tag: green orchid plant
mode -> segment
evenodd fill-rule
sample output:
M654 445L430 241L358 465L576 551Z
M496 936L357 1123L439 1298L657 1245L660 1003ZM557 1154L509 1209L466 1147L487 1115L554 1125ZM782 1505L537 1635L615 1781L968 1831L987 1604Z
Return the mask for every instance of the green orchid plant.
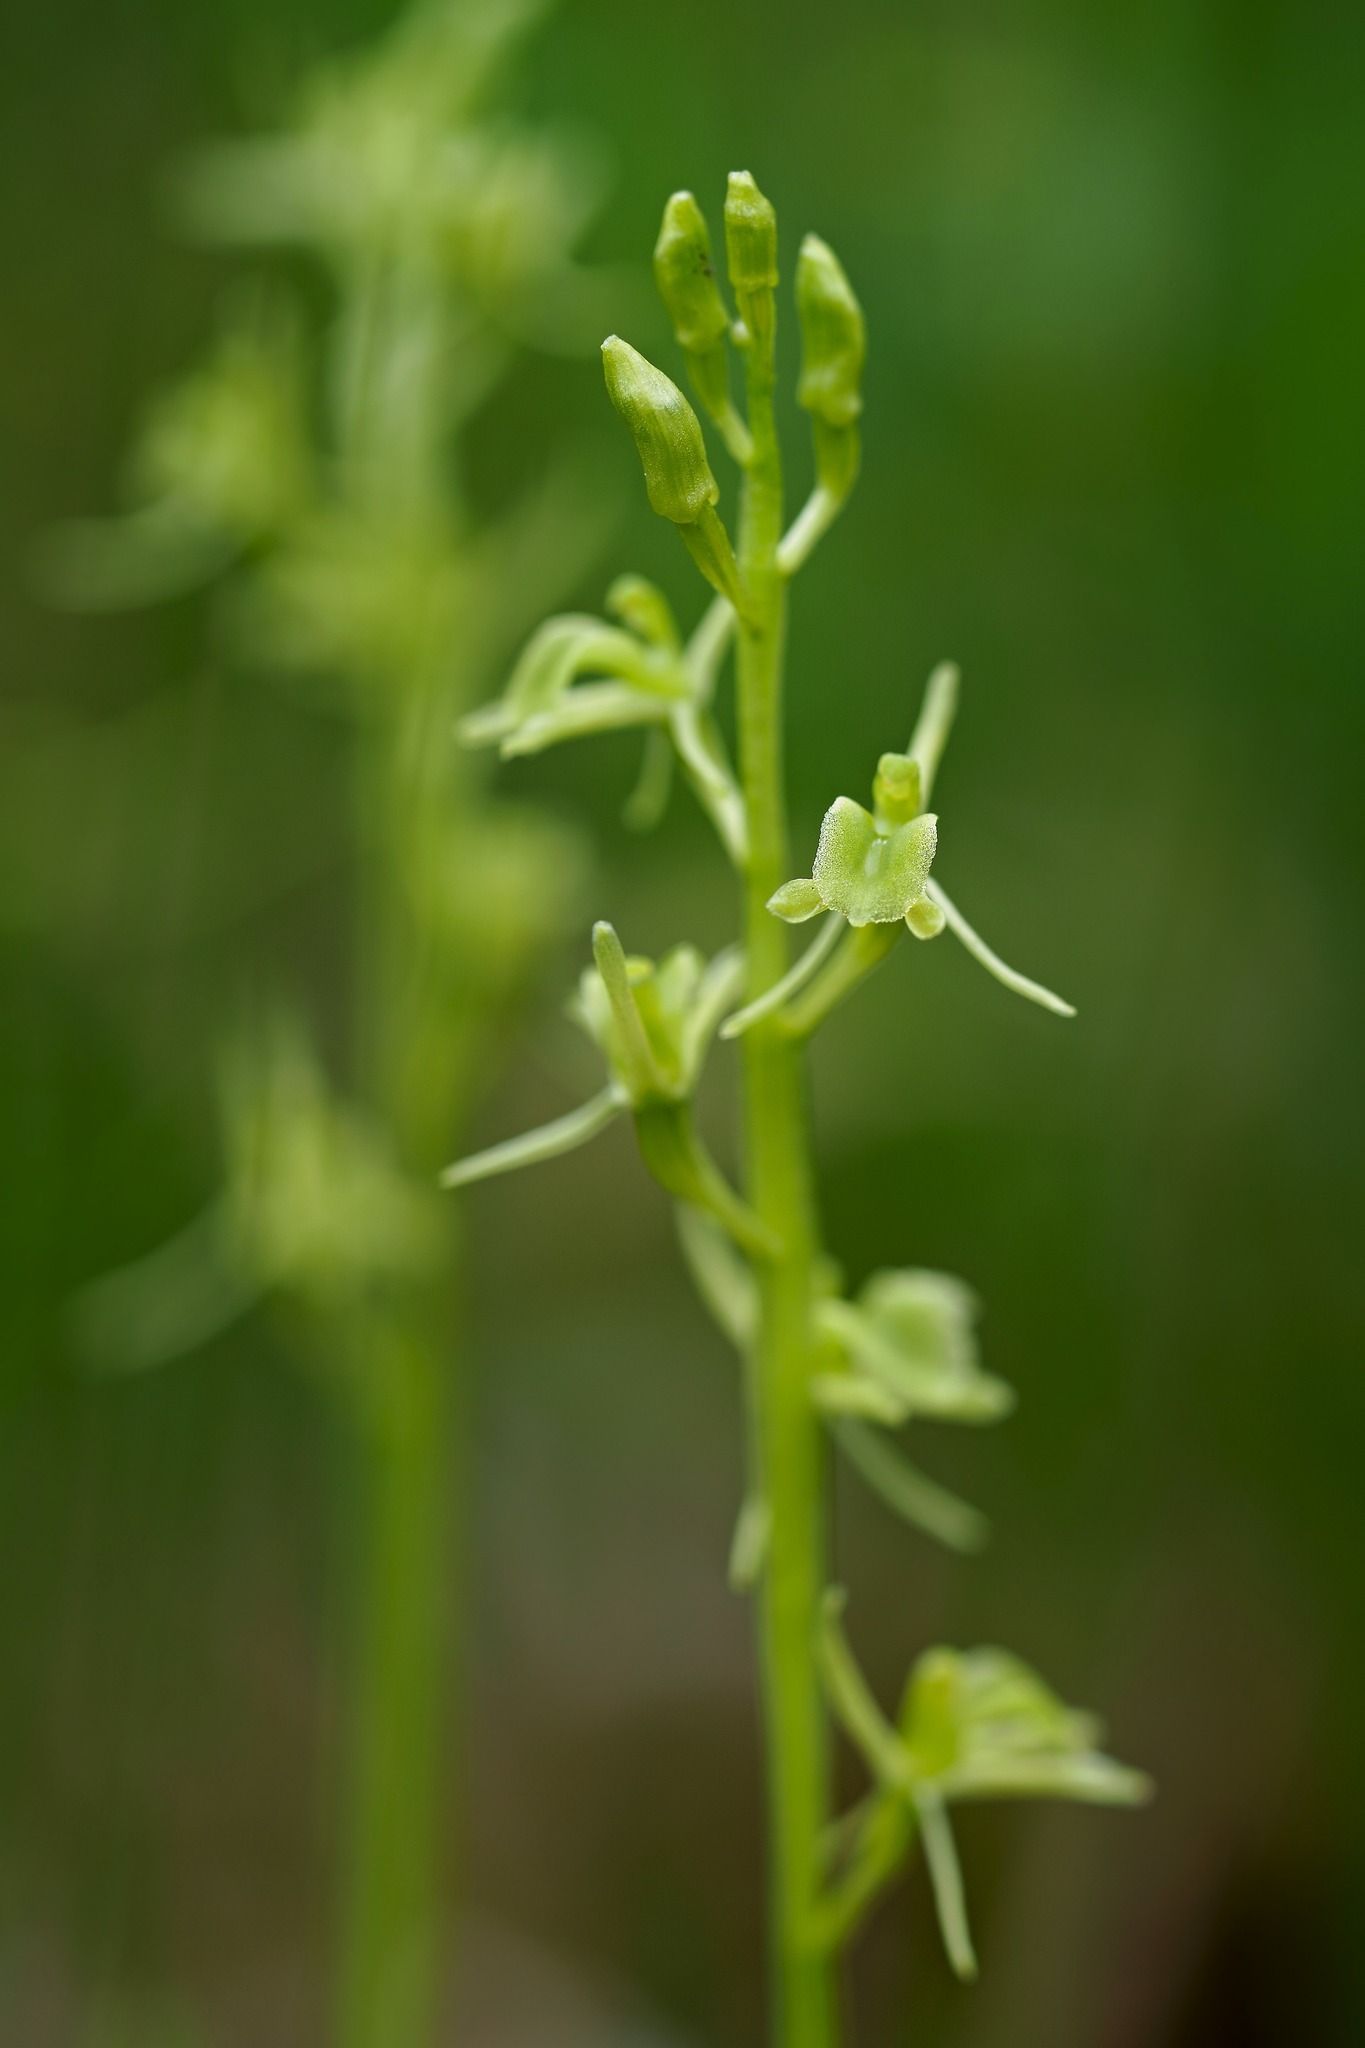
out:
M636 443L651 509L672 524L714 596L686 637L661 593L634 575L612 585L605 618L553 618L531 640L500 699L462 721L462 740L512 758L593 733L640 727L646 752L631 809L638 823L661 810L675 758L713 824L740 885L743 941L707 965L687 946L655 965L626 956L612 926L599 922L573 1013L604 1053L609 1075L602 1093L543 1129L459 1161L443 1178L454 1188L567 1151L629 1113L645 1164L675 1204L681 1245L702 1299L741 1357L751 1463L731 1554L731 1582L756 1598L768 1779L774 2038L784 2048L833 2048L840 2035L834 1961L875 1899L922 1847L950 1961L964 1978L976 1970L947 1808L958 1799L1029 1794L1129 1805L1147 1796L1144 1778L1098 1753L1095 1724L1063 1707L1027 1668L1001 1651L930 1649L917 1660L896 1722L878 1708L843 1636L829 1568L829 1435L863 1478L924 1534L962 1550L985 1539L985 1519L906 1460L899 1437L922 1418L981 1426L1008 1414L1014 1396L979 1363L975 1296L953 1276L914 1268L876 1273L850 1298L820 1240L804 1060L811 1035L908 934L927 943L947 929L1004 986L1063 1017L1072 1006L1005 964L967 923L935 876L940 822L928 806L958 702L958 670L935 669L906 752L881 755L868 808L842 795L827 809L809 876L792 879L781 764L783 661L790 582L845 506L859 470L864 316L836 256L817 236L802 241L794 280L803 354L796 395L810 418L814 481L802 510L785 526L782 461L774 414L778 247L775 212L748 173L733 175L724 205L725 255L734 308L721 295L703 212L688 192L669 199L655 253L655 275L696 399L740 473L736 537L723 521L701 420L673 380L614 335L602 346L607 391ZM716 1041L739 1041L743 1075L742 1188L733 1188L699 1144L689 1108L705 1056ZM871 1774L870 1794L841 1820L831 1818L830 1717L846 1730ZM738 767L731 764L713 708L723 662L734 649ZM794 965L787 958L787 926L823 916L820 932ZM745 405L731 395L731 359L741 364Z

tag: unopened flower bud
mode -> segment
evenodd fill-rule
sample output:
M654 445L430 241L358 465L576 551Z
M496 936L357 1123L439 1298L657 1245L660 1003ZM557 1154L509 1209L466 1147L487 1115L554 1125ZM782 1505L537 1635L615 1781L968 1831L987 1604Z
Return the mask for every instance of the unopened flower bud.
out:
M700 422L679 387L622 339L612 335L601 345L608 393L632 433L643 467L651 509L679 526L693 525L717 499L719 490L708 463Z
M778 280L776 219L774 209L758 188L750 173L746 171L730 174L724 212L727 265L730 281L736 292L745 295L775 288Z
M860 385L866 346L863 313L836 256L820 238L807 234L801 248L796 271L796 295L803 342L803 359L797 397L802 407L833 427L847 427L862 411Z
M728 332L728 316L716 282L707 223L692 193L684 191L673 194L667 203L654 253L654 273L659 293L679 344L685 351L703 353Z

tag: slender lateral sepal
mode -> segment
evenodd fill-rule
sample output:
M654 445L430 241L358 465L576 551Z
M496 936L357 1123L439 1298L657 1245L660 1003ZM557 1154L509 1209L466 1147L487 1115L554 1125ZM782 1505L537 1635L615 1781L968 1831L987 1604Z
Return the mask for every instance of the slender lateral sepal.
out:
M1011 968L991 949L962 915L939 883L932 881L927 886L927 892L941 911L948 927L973 957L1006 988L1056 1015L1069 1018L1077 1015L1076 1008L1042 985Z
M904 935L904 924L874 924L857 929L847 928L839 944L814 980L778 1014L783 1029L791 1038L807 1039L885 960Z
M968 1983L977 1977L978 1967L967 1918L961 1871L950 1821L940 1795L927 1788L920 1792L916 1801L921 1832L942 1938L951 1966L960 1980Z
M440 1186L452 1190L561 1156L587 1143L630 1106L625 1093L614 1084L578 1108L544 1126L452 1164L440 1175Z
M828 957L845 929L844 923L837 913L830 911L816 938L788 972L763 995L730 1016L721 1025L719 1035L726 1040L738 1037L764 1018L773 1014L808 981Z
M920 714L907 751L918 765L921 780L922 802L928 805L939 764L956 716L960 687L960 670L954 662L942 662L933 670L927 684Z
M850 1418L839 1422L836 1432L840 1446L866 1482L895 1513L946 1547L964 1553L973 1553L984 1547L990 1536L990 1522L977 1510L928 1478L865 1423Z

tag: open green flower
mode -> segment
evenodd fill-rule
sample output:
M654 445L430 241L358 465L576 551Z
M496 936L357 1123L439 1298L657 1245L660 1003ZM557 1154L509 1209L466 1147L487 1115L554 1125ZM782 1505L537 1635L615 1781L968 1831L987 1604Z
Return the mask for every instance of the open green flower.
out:
M657 760L650 747L662 746L665 776L672 748L737 866L747 857L747 826L744 805L711 707L718 672L735 623L728 601L717 598L685 645L663 592L638 575L620 576L607 593L606 608L617 623L584 614L563 614L543 624L520 655L502 696L465 717L457 728L463 744L473 747L496 744L504 758L533 754L568 740L612 730L643 728L646 735L646 781ZM631 823L652 822L663 802L640 803L637 795L627 813Z
M948 1274L922 1269L900 1269L875 1272L863 1286L857 1301L827 1300L817 1306L817 1319L823 1333L839 1346L847 1364L837 1382L865 1392L869 1408L881 1419L903 1421L915 1415L967 1422L998 1420L1014 1406L1014 1395L1005 1382L981 1370L974 1326L980 1309L976 1297L962 1281Z
M737 1244L754 1257L770 1257L775 1248L771 1235L727 1182L703 1144L692 1117L691 1097L717 1026L743 983L743 956L737 948L727 949L708 963L691 945L678 945L657 964L640 956L627 956L613 927L602 921L593 928L594 965L585 970L568 1012L605 1055L609 1073L607 1087L578 1109L537 1130L454 1164L442 1175L442 1186L458 1187L566 1153L589 1141L620 1114L631 1113L643 1158L651 1173L676 1200L709 1214Z
M905 921L913 927L934 922L935 911L924 895L937 845L937 818L927 812L894 827L850 798L839 796L824 816L812 876L788 882L771 897L768 908L788 922L803 922L824 910L836 911L854 928Z
M685 665L673 616L663 595L637 578L624 578L608 592L607 607L624 620L616 626L586 613L554 616L537 630L517 661L502 696L462 719L458 734L467 746L496 743L504 758L538 752L565 739L607 730L666 722L671 702L692 696L695 685ZM647 611L637 600L642 590L653 600Z
M768 910L790 923L800 923L827 911L826 925L781 981L725 1023L723 1036L735 1036L770 1015L791 1035L806 1036L893 950L902 923L916 938L929 939L950 928L968 952L1006 987L1058 1015L1074 1016L1074 1008L1042 985L1010 968L979 936L930 872L937 850L937 818L926 806L955 714L960 673L952 663L943 663L931 674L913 736L905 753L883 753L877 766L871 812L850 798L840 796L825 814L811 877L788 881L769 898Z
M988 1536L986 1518L911 1465L888 1433L919 1417L978 1425L1003 1418L1015 1404L1011 1387L981 1370L975 1333L978 1305L973 1292L952 1275L917 1268L874 1272L854 1302L832 1297L816 1304L815 1321L822 1347L821 1368L812 1378L812 1397L833 1426L841 1448L866 1482L901 1516L940 1542L959 1550L978 1549Z
M895 1725L883 1715L854 1658L841 1626L843 1591L833 1588L826 1595L820 1635L820 1662L832 1707L869 1768L875 1789L840 1832L846 1852L839 1883L823 1904L827 1934L840 1939L908 1856L917 1834L923 1842L943 1938L953 1968L962 1979L976 1976L976 1962L966 1917L961 1876L947 1806L955 1800L1022 1797L1056 1797L1107 1805L1141 1805L1152 1795L1149 1778L1100 1752L1101 1726L1092 1716L1068 1708L1031 1668L1002 1649L987 1647L961 1652L939 1646L924 1653L912 1668Z

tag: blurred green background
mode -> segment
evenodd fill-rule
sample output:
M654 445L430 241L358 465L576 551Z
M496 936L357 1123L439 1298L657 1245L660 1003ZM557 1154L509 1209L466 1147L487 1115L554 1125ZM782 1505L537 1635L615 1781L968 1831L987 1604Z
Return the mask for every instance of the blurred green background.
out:
M907 729L931 663L962 661L965 704L940 788L944 877L1005 954L1079 1003L1073 1027L1013 1002L948 945L905 949L820 1041L816 1077L830 1241L855 1280L885 1262L948 1266L985 1295L987 1359L1023 1396L1007 1429L933 1445L933 1468L991 1511L998 1539L981 1561L950 1561L849 1488L837 1533L861 1651L887 1691L924 1641L1007 1641L1077 1700L1104 1706L1114 1749L1157 1774L1161 1798L1144 1816L984 1810L960 1829L987 1971L974 1992L950 1983L919 1878L888 1902L856 1954L850 1993L865 2048L1241 2048L1365 2039L1365 1779L1358 1726L1365 1683L1359 946L1365 189L1359 115L1365 18L1333 0L1155 0L1100 9L1069 0L658 5L567 0L531 46L518 103L597 131L614 179L585 254L619 269L620 327L671 365L645 269L663 197L685 184L717 208L725 171L747 164L777 202L789 259L807 226L836 246L866 305L871 335L863 485L797 590L792 651L792 771L797 842ZM344 732L226 660L197 599L114 620L45 613L27 574L33 536L55 519L111 507L129 431L148 393L202 353L235 262L178 244L158 197L176 160L205 137L275 118L301 68L391 18L377 0L142 0L130 10L59 0L5 18L0 166L7 308L0 340L0 1229L0 2038L24 2048L306 2048L322 2040L336 1731L337 1445L261 1317L160 1375L91 1384L64 1351L62 1309L75 1286L176 1230L216 1185L212 1048L245 994L301 978L324 1023L345 999L348 884ZM617 1131L586 1153L471 1197L479 1368L466 1782L449 1793L450 1836L463 1835L464 1963L447 2024L465 2048L741 2047L761 2036L759 1805L747 1616L723 1583L740 1466L731 1363L678 1276L666 1210ZM508 783L598 827L593 905L643 951L732 931L728 879L687 801L644 843L615 822L635 764L624 740L517 766ZM578 438L623 512L584 605L620 566L655 574L694 616L690 566L638 496L634 457L586 360L526 362L480 422L475 475L492 503L557 434ZM496 1136L572 1100L582 1062L554 1006L583 949L554 961L479 1135Z

